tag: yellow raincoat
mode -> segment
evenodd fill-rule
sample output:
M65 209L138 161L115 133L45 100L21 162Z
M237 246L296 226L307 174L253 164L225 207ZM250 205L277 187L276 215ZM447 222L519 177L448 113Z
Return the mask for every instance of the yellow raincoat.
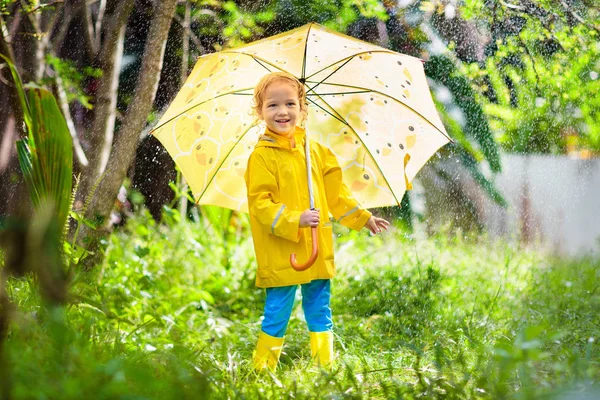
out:
M314 201L315 207L320 210L320 223L318 227L319 253L313 266L302 272L295 271L290 264L290 254L295 253L299 263L304 263L311 253L312 243L310 228L299 228L300 214L310 207L304 150L305 130L296 126L295 136L296 148L291 148L291 140L268 130L261 136L249 159L245 175L251 227L258 267L256 282L257 287L275 287L307 283L316 279L329 279L335 275L332 226L329 218L330 214L343 225L355 230L362 229L372 214L362 209L342 180L342 171L333 153L326 147L315 141L310 141Z

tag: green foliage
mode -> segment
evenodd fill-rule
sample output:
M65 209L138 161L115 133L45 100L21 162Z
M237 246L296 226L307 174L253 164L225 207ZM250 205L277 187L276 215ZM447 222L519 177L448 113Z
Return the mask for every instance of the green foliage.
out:
M491 25L495 31L485 65L471 64L465 71L472 80L480 95L478 99L483 105L495 134L504 149L511 152L563 154L575 150L586 150L597 154L600 150L600 101L597 94L600 90L600 49L597 45L600 31L594 24L600 14L595 10L576 2L568 7L579 15L580 20L574 20L565 7L557 9L548 2L533 2L518 12L514 9L499 6L492 14L489 9L479 7L481 2L472 2L460 10L469 16Z
M0 0L0 14L6 15L7 13L8 15L8 7L15 3L17 1L15 0Z
M306 327L299 303L293 311L279 371L274 375L253 373L250 358L260 327L264 293L254 287L253 248L246 219L235 230L240 236L220 234L218 230L231 226L230 216L209 208L199 223L179 219L179 213L165 208L165 224L158 226L145 210L131 217L129 223L110 237L99 283L78 281L71 291L72 304L66 309L45 310L30 278L9 280L8 295L19 306L5 346L13 398L283 398L507 398L563 398L573 390L593 396L600 373L600 351L595 341L600 336L600 293L596 290L600 274L600 263L593 259L571 261L555 260L507 245L464 242L460 237L413 241L394 231L378 238L336 227L338 276L333 280L332 296L338 363L331 372L311 368Z
M433 56L425 65L425 70L428 76L437 81L445 85L451 92L457 105L464 111L466 121L464 128L465 134L475 140L479 146L484 157L488 161L493 172L499 172L501 168L500 158L498 148L480 105L475 100L475 96L473 90L464 75L457 69L452 61L446 56Z
M279 29L277 33L292 29L310 22L317 22L337 31L345 32L351 24L361 17L387 20L388 16L381 2L377 0L358 0L314 1L294 0L289 2L273 1L262 3L248 3L229 1L221 2L212 2L212 6L220 9L224 27L222 33L226 41L224 47L235 47L256 39L263 37L275 27ZM215 49L220 50L221 46L217 45Z
M61 80L65 90L68 102L77 101L88 109L92 109L93 105L89 102L93 98L86 94L82 87L85 80L89 78L100 78L102 75L102 69L90 67L79 68L74 61L46 55L46 61L54 70ZM54 83L52 79L46 79L44 83L50 84Z
M73 161L72 140L65 120L52 93L42 88L32 86L25 92L15 68L8 59L1 55L9 66L19 94L24 119L27 129L27 136L17 142L18 158L34 207L38 208L43 207L45 202L50 202L54 208L54 212L59 227L64 227L67 221L70 203L72 183L72 167Z

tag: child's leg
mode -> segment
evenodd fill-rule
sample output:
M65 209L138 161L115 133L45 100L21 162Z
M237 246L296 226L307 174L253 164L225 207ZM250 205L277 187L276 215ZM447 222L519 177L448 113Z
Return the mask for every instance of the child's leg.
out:
M256 349L253 360L254 367L258 370L269 367L269 369L274 370L278 362L283 345L285 332L287 327L293 306L295 294L297 286L285 286L287 287L266 288L266 297L262 330L259 336Z
M333 326L330 304L330 280L316 280L302 286L303 301L302 302L306 320L310 332L311 354L313 358L319 365L324 366L331 364L333 360L333 334L332 330Z
M280 338L284 337L293 307L297 286L285 286L285 287L266 288L266 298L264 312L264 318L262 324L262 331L274 337Z

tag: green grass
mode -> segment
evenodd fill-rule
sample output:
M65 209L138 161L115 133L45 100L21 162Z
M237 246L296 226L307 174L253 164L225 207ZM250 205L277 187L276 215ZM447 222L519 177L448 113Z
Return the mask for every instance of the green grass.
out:
M71 289L72 304L65 309L44 307L32 278L10 279L7 288L15 307L4 354L4 382L13 398L41 399L120 398L127 399L238 398L569 398L575 395L600 396L600 348L600 261L591 259L569 260L554 259L501 243L489 244L485 238L466 241L456 238L410 239L397 230L376 238L338 228L336 262L339 272L331 286L338 361L331 372L311 367L308 335L299 303L292 314L280 367L275 374L252 372L250 358L260 326L264 294L254 287L254 264L252 244L246 226L181 222L173 212L166 213L166 224L158 225L143 211L110 237L105 261L93 277L80 278Z

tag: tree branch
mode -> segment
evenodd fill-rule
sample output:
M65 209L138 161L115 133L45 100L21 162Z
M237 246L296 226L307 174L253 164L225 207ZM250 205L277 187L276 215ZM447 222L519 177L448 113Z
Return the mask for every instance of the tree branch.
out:
M75 126L72 119L65 90L60 75L56 72L53 73L55 81L58 97L58 102L65 118L67 125L73 141L73 146L75 151L76 157L80 165L84 166L84 167L88 165L88 161L86 156L80 143Z
M197 48L199 49L201 53L205 53L206 52L204 47L195 33L190 29L188 31L189 37ZM185 24L184 21L179 15L175 14L174 19L184 28Z
M599 33L600 33L600 28L591 24L588 24L582 17L578 15L576 11L572 10L569 6L564 0L560 0L560 3L566 12L573 18L583 25Z
M6 25L1 15L0 16L0 53L5 55L14 63L14 51L11 44L10 39L7 39L8 33Z
M42 4L35 8L28 11L26 14L31 14L36 12L44 8L51 7L52 7L55 5L64 3L64 0L55 0L54 2L46 4Z
M94 40L96 52L97 52L100 47L101 41L101 29L104 16L106 9L107 0L100 0L100 3L97 17L95 27L95 35Z
M85 1L82 1L81 10L83 17L82 22L84 26L86 48L88 57L91 63L98 51L96 44L94 29L94 25L89 7L85 3Z
M158 1L150 27L139 74L139 79L134 90L133 101L129 104L120 131L112 150L107 176L101 183L92 208L94 212L106 218L111 212L115 198L133 160L141 133L146 123L147 115L151 112L159 81L169 28L175 11L177 0Z

